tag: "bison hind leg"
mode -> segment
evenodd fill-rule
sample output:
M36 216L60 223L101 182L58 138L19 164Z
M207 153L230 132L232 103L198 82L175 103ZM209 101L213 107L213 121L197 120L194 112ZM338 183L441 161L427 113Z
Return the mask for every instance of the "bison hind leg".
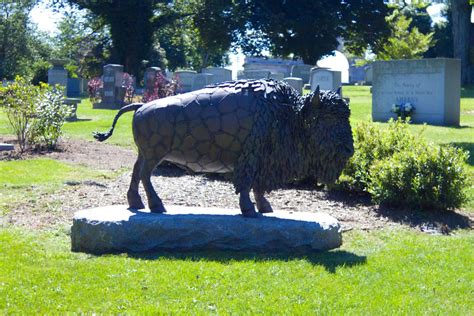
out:
M148 199L148 203L151 213L162 213L167 212L161 200L152 185L150 177L154 169L162 160L148 159L144 159L143 166L140 173L140 177L146 193Z
M246 190L241 190L240 192L239 203L242 214L245 217L249 217L253 218L258 217L258 213L255 210L254 204L252 202L249 195L250 190L248 189Z
M256 190L255 188L253 189L254 197L256 202L257 208L260 213L272 213L273 211L272 207L268 200L264 197L264 195L263 191Z
M130 209L141 209L145 208L145 207L139 194L139 188L140 176L141 170L143 166L143 156L139 155L134 165L133 170L131 181L127 195L128 204Z

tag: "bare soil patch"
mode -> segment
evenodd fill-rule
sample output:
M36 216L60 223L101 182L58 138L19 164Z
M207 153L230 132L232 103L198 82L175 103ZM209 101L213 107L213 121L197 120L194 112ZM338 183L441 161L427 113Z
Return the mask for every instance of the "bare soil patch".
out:
M132 150L101 143L70 139L63 141L58 150L53 152L29 152L22 159L36 157L47 157L71 163L83 164L95 169L114 171L127 167L127 171L112 180L90 181L74 181L67 183L59 191L44 196L34 203L27 202L17 206L5 216L4 221L17 225L38 228L44 228L71 223L73 214L80 209L116 204L127 204L126 196L131 174L131 170L137 154ZM352 195L346 192L333 192L300 185L292 185L266 195L275 210L325 212L337 218L341 223L344 230L358 229L363 230L379 229L386 227L406 226L432 233L449 233L452 229L471 228L474 222L474 214L459 210L455 212L422 212L410 210L391 209L372 204L367 196ZM172 165L165 165L157 168L151 180L165 204L211 207L238 208L238 199L231 182L227 181L225 176L204 175L200 174L194 175ZM1 155L0 159L17 159L14 153ZM142 188L141 197L146 200Z

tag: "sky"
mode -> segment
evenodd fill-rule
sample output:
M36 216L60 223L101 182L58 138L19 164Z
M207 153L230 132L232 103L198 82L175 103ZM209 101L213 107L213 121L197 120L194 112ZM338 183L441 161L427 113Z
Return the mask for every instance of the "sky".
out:
M39 30L53 34L57 32L56 23L60 21L62 17L62 13L54 12L46 6L50 1L41 1L32 11L30 16L31 16L32 21L38 25ZM348 69L349 65L346 59L342 53L335 51L335 55L325 57L316 64L321 67L325 67L342 72L342 82L344 83L348 82ZM227 67L233 71L233 77L236 78L238 71L243 69L244 58L244 54L232 54L230 57L231 66ZM440 14L443 4L433 4L427 10L435 23L443 19Z

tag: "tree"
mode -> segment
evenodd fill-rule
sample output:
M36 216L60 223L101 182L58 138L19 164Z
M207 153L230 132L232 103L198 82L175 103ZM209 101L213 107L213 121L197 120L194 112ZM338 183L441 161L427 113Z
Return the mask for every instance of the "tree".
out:
M69 75L73 77L76 75L91 78L100 74L103 66L107 61L110 56L111 43L108 28L101 19L93 14L88 9L81 12L74 10L65 12L63 18L58 24L58 30L59 32L55 38L55 44L54 57L57 58L67 60L66 68L69 72Z
M454 57L461 59L461 80L462 84L474 83L474 62L470 57L470 50L474 48L474 44L471 39L474 35L474 25L470 23L470 15L471 7L467 0L451 0L452 19L453 41L453 49Z
M369 0L325 1L287 0L283 1L261 0L247 1L251 13L246 27L239 35L241 44L246 52L257 52L267 48L275 56L292 56L302 58L305 63L314 64L323 56L329 54L338 47L338 37L344 38L347 48L351 51L362 53L370 45L376 49L379 47L379 41L389 33L384 18L388 9L382 1ZM255 40L256 36L262 37L268 41Z
M29 63L32 59L34 52L33 50L34 42L32 42L33 36L33 30L29 22L29 14L35 4L33 0L25 1L4 1L0 2L0 78L13 79L18 74L32 76Z
M143 60L147 60L153 47L153 34L155 30L177 19L180 15L176 13L172 6L169 6L167 0L115 0L101 1L79 0L68 0L69 3L77 5L80 9L88 9L97 16L103 19L104 23L109 26L112 45L110 61L124 65L125 71L136 76L140 74Z
M417 27L409 28L412 22L412 18L407 18L402 12L396 9L386 19L390 26L391 34L386 43L382 47L377 54L377 59L381 60L402 59L415 59L422 58L423 55L433 43L432 39L434 33L424 34L419 31Z

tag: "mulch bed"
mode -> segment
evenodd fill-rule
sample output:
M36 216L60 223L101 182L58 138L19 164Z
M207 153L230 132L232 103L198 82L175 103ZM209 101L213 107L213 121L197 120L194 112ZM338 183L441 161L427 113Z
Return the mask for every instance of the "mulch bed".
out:
M74 213L81 209L116 204L127 204L126 196L131 174L131 170L136 158L136 153L132 150L106 144L73 139L64 139L56 151L31 151L20 156L17 152L1 153L0 160L23 159L42 157L54 159L74 164L81 164L97 170L117 171L125 168L129 170L112 180L90 181L74 181L66 183L62 189L44 197L35 203L27 202L18 205L4 217L3 221L11 224L35 228L46 228L58 225L70 224ZM458 228L471 228L474 222L474 214L460 210L453 212L422 212L387 208L372 204L367 196L353 195L343 192L332 192L301 185L293 185L271 192L267 197L274 209L289 211L325 212L337 218L341 223L344 230L358 229L363 230L379 229L389 227L406 226L432 233L447 233ZM152 180L156 190L165 204L211 207L238 208L238 197L235 193L232 185L224 176L214 175L192 174L172 165L165 165L157 168ZM0 142L11 142L14 140L0 137ZM40 210L46 206L51 208L52 204L54 211ZM146 200L146 196L141 188L142 199Z

